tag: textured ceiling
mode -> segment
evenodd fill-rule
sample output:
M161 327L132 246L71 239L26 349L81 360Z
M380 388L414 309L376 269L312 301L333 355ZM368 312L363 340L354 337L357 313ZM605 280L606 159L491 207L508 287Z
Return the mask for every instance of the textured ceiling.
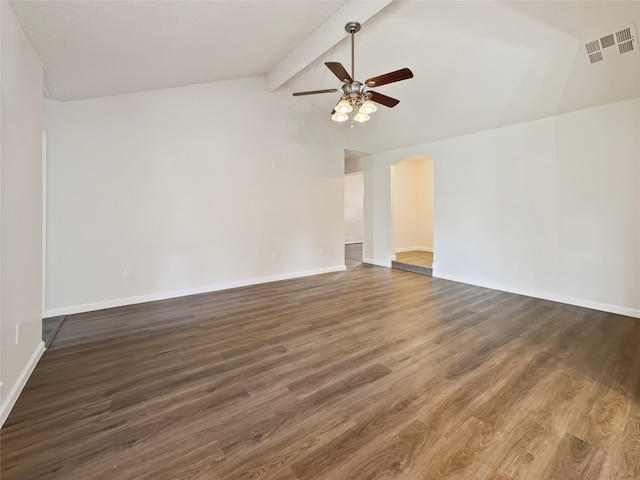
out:
M44 63L50 96L63 101L266 74L266 87L298 91L340 87L340 83L324 65L325 61L340 61L350 70L350 46L342 25L353 19L365 23L356 37L356 78L361 80L407 66L414 72L415 78L375 89L402 101L396 108L379 107L372 120L349 131L349 149L370 152L475 132L599 105L640 95L640 54L636 52L594 65L588 64L584 43L633 22L640 28L640 1L415 1L389 0L313 1L299 0L277 1L11 1L12 6ZM337 94L298 97L299 102L308 102L337 130L349 127L332 123L329 114L338 99Z
M12 6L28 36L44 63L50 96L60 100L71 100L246 77L264 75L299 43L312 33L342 5L344 1L85 1L10 1Z

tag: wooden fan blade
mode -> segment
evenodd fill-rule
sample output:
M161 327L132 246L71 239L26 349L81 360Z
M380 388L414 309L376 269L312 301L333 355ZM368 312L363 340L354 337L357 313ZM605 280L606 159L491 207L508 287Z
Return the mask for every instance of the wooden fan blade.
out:
M339 79L344 83L348 83L353 81L351 77L342 64L338 62L325 62L325 64L334 74Z
M337 89L327 89L323 90L319 90L300 92L295 92L291 95L295 96L312 95L316 94L329 93L334 93L340 91Z
M368 79L365 82L366 85L370 87L374 87L396 82L408 79L413 78L413 74L409 68L404 68L392 72Z
M399 100L373 91L366 92L370 95L370 99L375 102L380 104L391 108L395 106L399 103Z

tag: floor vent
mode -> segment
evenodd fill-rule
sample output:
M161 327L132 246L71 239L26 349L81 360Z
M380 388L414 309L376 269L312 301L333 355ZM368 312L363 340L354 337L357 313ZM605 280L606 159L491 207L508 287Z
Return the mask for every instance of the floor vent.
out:
M591 64L599 63L614 57L632 52L638 50L636 31L633 23L614 32L601 37L600 38L586 43L585 45L588 57Z

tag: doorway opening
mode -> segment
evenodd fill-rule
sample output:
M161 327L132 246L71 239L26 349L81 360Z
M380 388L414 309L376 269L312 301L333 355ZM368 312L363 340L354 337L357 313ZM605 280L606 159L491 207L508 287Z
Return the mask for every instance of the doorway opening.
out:
M391 256L392 260L392 267L426 275L432 275L434 254L433 229L433 206L434 202L433 185L433 160L423 156L413 156L404 159L391 167L391 189L392 239L393 251Z
M364 225L364 172L345 173L344 180L344 204L345 226L345 264L348 270L362 265Z

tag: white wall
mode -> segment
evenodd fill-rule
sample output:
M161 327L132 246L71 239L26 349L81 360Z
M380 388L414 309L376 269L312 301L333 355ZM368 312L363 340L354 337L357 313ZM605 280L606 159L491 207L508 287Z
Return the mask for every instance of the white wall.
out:
M416 250L433 251L433 183L432 160L424 157L412 157L402 161L391 167L392 189L392 219L394 252Z
M390 166L411 155L424 155L433 159L435 176L434 249L437 253L434 276L640 317L640 99L637 98L536 121L372 155L358 159L359 168L365 171L365 250L362 256L373 263L385 265L392 251L390 199Z
M344 204L345 226L345 243L348 244L362 242L363 236L363 229L364 175L360 172L345 174L344 181Z
M405 251L416 244L416 209L417 187L414 176L414 167L413 162L407 161L403 161L391 167L391 181L392 223L394 252Z
M416 177L421 188L418 188L417 197L417 202L418 210L417 215L418 219L417 224L417 241L418 245L429 251L433 251L433 206L434 202L433 189L433 161L429 158L422 158L416 162Z
M45 347L41 340L42 290L42 168L41 157L42 107L42 65L17 20L8 2L0 3L1 27L1 81L0 119L1 130L0 179L1 187L0 216L1 220L0 251L0 317L1 321L0 378L2 385L0 389L0 424L4 422ZM16 345L16 324L20 324L20 339Z
M252 78L64 103L45 101L45 127L48 131L47 251L46 314L69 313L328 271L344 268L343 246L344 242L343 201L344 149L324 120L288 92L265 93L262 78ZM124 268L132 268L133 278L124 278Z

